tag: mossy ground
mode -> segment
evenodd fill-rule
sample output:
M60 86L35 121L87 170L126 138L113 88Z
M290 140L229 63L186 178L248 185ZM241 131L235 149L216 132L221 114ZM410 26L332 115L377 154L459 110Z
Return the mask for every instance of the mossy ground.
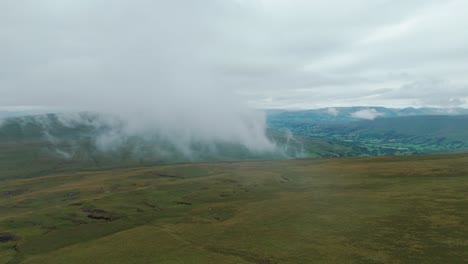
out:
M56 174L35 178L4 181L0 183L0 233L14 234L14 238L0 243L0 263L462 263L468 260L468 154L446 155L336 159L315 159L257 162L233 162L189 164Z

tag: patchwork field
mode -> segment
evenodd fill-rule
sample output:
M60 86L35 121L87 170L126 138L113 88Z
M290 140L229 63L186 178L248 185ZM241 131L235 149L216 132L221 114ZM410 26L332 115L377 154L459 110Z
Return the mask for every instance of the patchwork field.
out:
M462 263L468 260L468 154L332 159L311 159L280 161L203 163L55 174L26 179L7 180L0 182L0 263Z

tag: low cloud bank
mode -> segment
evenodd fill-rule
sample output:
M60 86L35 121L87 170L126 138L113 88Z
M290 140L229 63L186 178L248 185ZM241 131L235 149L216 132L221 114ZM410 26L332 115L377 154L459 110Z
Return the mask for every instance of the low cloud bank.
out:
M351 116L355 118L370 120L374 120L376 118L380 116L383 116L384 114L379 112L376 110L372 108L368 109L363 109L350 114L352 115Z
M16 45L7 59L17 63L11 66L12 72L1 82L2 90L0 105L7 106L23 105L28 106L40 105L58 112L72 113L86 111L114 117L120 121L119 130L103 136L98 143L103 148L109 148L126 138L134 136L147 137L157 135L170 141L179 149L191 153L191 146L200 142L218 144L238 144L253 152L274 152L275 147L265 134L265 117L263 113L250 109L232 88L226 87L225 82L220 80L219 65L231 55L225 51L233 45L229 29L233 8L237 10L240 5L233 3L207 0L205 5L188 1L160 1L139 3L118 0L110 7L94 1L87 0L79 3L58 4L52 1L39 2L26 6L14 4L8 6L11 16L29 21L25 27L19 26L17 31L24 33L12 36L10 42L35 43L27 46Z

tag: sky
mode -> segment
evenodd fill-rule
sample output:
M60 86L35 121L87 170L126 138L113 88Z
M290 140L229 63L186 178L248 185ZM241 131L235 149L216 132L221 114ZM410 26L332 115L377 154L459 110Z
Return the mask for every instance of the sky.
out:
M249 108L262 109L269 108L300 109L357 105L399 107L468 107L468 0L357 0L353 1L273 0L105 0L0 0L0 109L55 108L85 109L143 116L150 112L156 112L157 119L199 120L208 115L213 116L206 125L212 125L215 120L227 115L237 120L245 120Z

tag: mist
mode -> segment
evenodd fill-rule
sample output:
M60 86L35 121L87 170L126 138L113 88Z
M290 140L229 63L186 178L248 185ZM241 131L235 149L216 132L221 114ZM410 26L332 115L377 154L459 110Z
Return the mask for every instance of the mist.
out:
M35 39L34 43L28 44L24 54L11 59L17 61L23 59L28 61L28 68L23 70L21 81L5 81L2 87L9 87L3 93L1 103L5 105L39 105L57 112L68 113L67 118L73 119L73 113L88 111L114 117L119 120L119 130L99 137L97 144L105 149L121 141L121 137L153 135L157 134L172 141L177 147L189 153L189 145L194 142L216 142L240 144L255 152L274 151L276 146L265 136L265 113L252 109L231 89L225 88L217 77L217 67L231 45L235 45L227 35L232 8L238 5L233 2L207 1L205 6L193 1L140 1L136 3L128 1L113 1L111 5L101 1L50 1L28 1L28 6L12 4L8 6L12 14L28 20L28 25L18 25L18 30L26 35L16 36L26 42Z

